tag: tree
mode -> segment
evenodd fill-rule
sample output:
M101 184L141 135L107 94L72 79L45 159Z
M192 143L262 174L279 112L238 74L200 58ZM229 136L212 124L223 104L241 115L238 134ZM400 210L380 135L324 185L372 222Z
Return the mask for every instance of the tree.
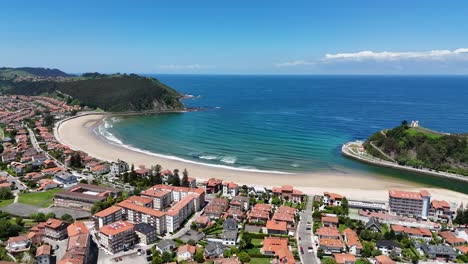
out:
M184 169L183 174L182 180L181 182L181 186L185 187L189 187L188 174L188 173L187 169Z
M341 206L345 215L348 215L349 211L348 202L346 197L343 197L341 202Z
M382 253L379 249L375 249L371 251L371 255L374 257L377 256L382 255Z
M11 188L4 187L2 188L0 188L0 200L5 200L14 198L14 196L10 189Z
M243 251L244 252L240 252L238 256L240 262L243 263L249 263L251 259L249 255L247 254L249 253L247 253Z
M370 264L372 263L367 260L368 259L361 258L357 260L356 260L355 264Z
M198 263L203 263L205 260L203 254L203 252L201 251L197 251L194 257L194 260Z
M223 257L228 258L232 256L231 250L228 248L226 249L225 250L223 254Z
M22 217L17 217L15 220L16 225L20 226L24 226L25 223L24 222Z
M54 116L50 115L51 114L46 114L44 117L44 126L48 127L53 125L54 121Z
M192 245L190 246L195 246L196 244L196 243L193 239L189 239L187 242L187 244Z
M63 216L62 214L61 220L62 220L68 223L72 223L74 222L74 218L70 215L68 214L64 214Z
M171 261L172 256L170 252L166 251L164 251L162 255L162 261L165 263L167 263Z
M30 215L29 218L33 219L36 222L45 222L47 219L45 214L41 212L37 213L35 213Z
M321 263L324 264L337 264L337 263L334 259L330 258L326 258L322 259Z

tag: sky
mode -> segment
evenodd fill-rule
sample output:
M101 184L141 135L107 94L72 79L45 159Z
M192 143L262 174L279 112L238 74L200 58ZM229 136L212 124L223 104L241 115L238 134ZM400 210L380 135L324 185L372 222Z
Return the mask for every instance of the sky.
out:
M139 73L236 74L468 74L468 1L398 1L348 1L338 0L316 1L264 1L260 0L212 1L195 0L185 1L26 1L17 0L1 2L0 10L0 66L13 67L27 66L57 68L70 73L95 72L112 73L116 72Z

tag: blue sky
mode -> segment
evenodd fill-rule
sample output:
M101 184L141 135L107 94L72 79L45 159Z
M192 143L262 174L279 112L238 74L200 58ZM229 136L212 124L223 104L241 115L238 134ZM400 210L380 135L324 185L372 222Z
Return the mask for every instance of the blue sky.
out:
M0 8L0 66L40 66L57 68L74 73L91 71L108 72L162 73L318 74L468 74L468 1L271 1L193 1L18 1L3 2Z

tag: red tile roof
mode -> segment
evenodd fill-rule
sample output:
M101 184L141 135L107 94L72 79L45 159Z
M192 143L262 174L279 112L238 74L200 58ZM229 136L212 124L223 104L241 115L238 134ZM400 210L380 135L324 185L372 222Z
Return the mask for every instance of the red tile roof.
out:
M129 222L125 221L119 221L103 226L98 230L105 235L109 236L113 236L123 232L128 231L134 229L134 225Z
M266 224L266 228L269 230L286 231L287 231L287 223L282 221L270 220L268 220Z
M122 210L122 208L118 206L112 206L110 207L105 209L93 215L96 217L105 217L115 213L121 210Z
M341 254L336 253L332 255L338 264L344 264L348 262L354 262L356 261L356 257L354 255L350 254L345 254L341 253Z

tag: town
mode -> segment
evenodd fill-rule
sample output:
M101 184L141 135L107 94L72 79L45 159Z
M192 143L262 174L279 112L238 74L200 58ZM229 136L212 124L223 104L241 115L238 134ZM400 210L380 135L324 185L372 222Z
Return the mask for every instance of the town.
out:
M54 136L54 126L60 121L75 116L85 109L60 97L15 96L0 96L0 153L1 157L0 172L0 257L1 263L54 263L67 264L90 263L279 263L373 263L378 264L405 263L468 262L468 211L464 205L437 199L427 191L411 192L400 190L389 190L387 201L374 201L358 200L325 190L321 193L306 194L292 186L287 185L272 187L246 185L214 178L203 179L203 175L192 175L182 168L163 168L157 164L149 168L138 164L129 164L122 160L107 162L61 144Z

